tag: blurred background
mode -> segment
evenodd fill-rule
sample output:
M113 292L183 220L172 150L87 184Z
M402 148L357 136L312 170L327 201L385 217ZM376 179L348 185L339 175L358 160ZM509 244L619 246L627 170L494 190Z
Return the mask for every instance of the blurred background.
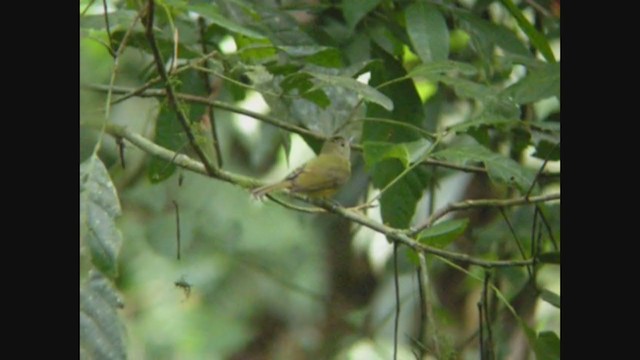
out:
M109 172L123 211L116 221L122 239L113 286L125 306L117 312L125 329L126 351L129 359L392 359L395 311L393 248L382 235L330 214L309 214L288 209L269 200L255 200L246 189L190 172L156 160L125 140L123 169L117 140L92 125L104 120L106 93L80 89L80 163L86 162L95 151ZM427 358L479 359L479 326L477 302L481 301L484 269L463 265L453 266L434 257L427 256L428 327L423 325L418 273L412 254L400 246L397 259L400 306L398 359L414 359L420 354ZM223 169L265 181L277 180L315 155L313 150L303 138L243 115L214 109ZM463 213L470 220L464 234L451 245L449 250L473 254L514 254L513 233L530 249L535 207L525 206L505 209L512 226L511 232L497 207ZM500 268L489 271L492 283L499 287L514 309L536 332L560 332L560 309L545 302L528 282L526 268ZM494 185L486 175L428 167L436 185L424 191L413 219L420 220L432 209L438 209L455 200L502 197L507 191ZM133 97L110 107L108 120L153 140L165 111L161 99ZM496 358L533 359L526 335L499 298L489 296L494 321L491 327ZM80 84L110 84L114 60L102 43L105 33L87 32L80 34ZM352 154L353 176L335 198L340 204L351 207L375 196L360 151ZM116 85L136 88L148 81L149 58L133 46L120 55ZM210 76L217 100L260 113L269 113L269 107L258 91L245 88L239 97L237 86ZM458 100L444 101L436 129L459 122L470 114L467 102ZM559 266L541 266L537 272L537 288L560 294ZM559 203L546 203L543 210L555 240L560 240ZM544 119L559 113L559 100L552 98L534 103L537 118ZM434 83L424 82L419 90L426 104L434 98L452 96ZM201 79L195 71L180 76L184 92L203 91ZM80 245L81 285L88 279L91 266L87 249ZM81 1L81 10L90 9L86 16L102 17L102 2ZM230 36L217 36L220 51L234 53L236 44ZM535 170L543 163L529 151L522 163ZM185 137L172 148L193 157ZM201 119L207 114L204 106L192 106L190 116ZM326 134L338 125L318 122L314 130ZM548 181L541 193L559 191L559 181ZM380 222L379 208L366 209L367 216ZM178 260L176 210L179 210L180 256ZM559 161L550 161L546 170L559 173ZM356 102L346 95L343 106L351 110ZM114 15L121 2L106 2ZM551 43L559 59L559 41ZM360 129L349 129L356 137Z

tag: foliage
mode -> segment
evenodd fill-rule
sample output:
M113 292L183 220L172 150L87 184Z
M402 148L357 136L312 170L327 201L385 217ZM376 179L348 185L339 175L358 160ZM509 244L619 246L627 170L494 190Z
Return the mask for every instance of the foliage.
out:
M322 1L183 0L105 1L109 9L105 17L102 1L81 1L81 162L80 166L81 358L274 358L391 357L397 344L400 354L453 359L472 352L492 359L512 354L520 337L529 351L544 359L559 358L559 314L560 218L558 197L560 148L560 64L558 58L559 1L428 1L414 0ZM337 215L305 213L310 203L276 194L277 202L258 203L246 191L264 178L277 178L316 152L324 139L338 132L352 139L352 179L335 198L340 205L375 204L346 216L332 204L313 202ZM400 334L394 334L395 298L393 280L401 287ZM400 241L399 256L394 263L391 243Z

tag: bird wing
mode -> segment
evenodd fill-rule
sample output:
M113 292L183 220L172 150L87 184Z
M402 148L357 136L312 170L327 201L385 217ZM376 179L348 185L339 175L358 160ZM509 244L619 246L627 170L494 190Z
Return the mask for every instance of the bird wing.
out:
M322 154L317 158L313 159L303 166L297 169L286 178L292 181L292 185L291 190L295 192L301 192L305 193L316 192L324 190L336 188L346 182L350 174L350 167L347 160L339 156ZM327 156L332 158L327 161Z

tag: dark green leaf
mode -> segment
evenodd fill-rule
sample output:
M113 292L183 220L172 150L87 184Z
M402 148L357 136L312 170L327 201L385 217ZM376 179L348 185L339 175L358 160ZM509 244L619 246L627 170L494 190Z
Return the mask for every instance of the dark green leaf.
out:
M384 223L390 226L398 228L404 228L408 227L415 212L416 205L422 196L423 189L427 188L430 178L428 172L425 167L416 167L401 178L385 191L380 199L381 207L381 215ZM399 175L405 168L399 160L395 159L388 159L376 164L371 171L373 184L376 188L381 189L385 187Z
M217 6L211 3L209 4L194 4L188 5L188 9L201 15L206 19L234 33L240 34L249 37L259 39L265 38L266 37L258 32L258 31L251 29L233 21L221 14Z
M546 252L548 253L543 253L538 256L538 260L543 263L554 264L560 265L561 258L560 253L561 252Z
M533 154L533 156L544 160L556 161L560 160L560 145L556 143L556 144L550 142L545 140L541 140L536 146L536 150Z
M380 200L382 218L384 223L397 228L404 228L409 225L415 211L416 204L422 196L422 192L429 182L428 172L422 167L418 167L411 171L384 192ZM367 108L367 117L392 119L397 121L411 124L419 127L424 119L424 114L422 105L412 80L407 79L381 88L381 91L393 101L395 105L393 111L389 111L374 103L370 104ZM368 141L392 143L408 143L422 138L421 134L406 128L378 122L364 122L362 136L363 143ZM381 49L374 46L374 56L382 60L384 66L376 66L372 68L370 83L374 86L388 81L406 76L406 72L401 64ZM376 164L370 170L374 186L379 189L383 188L397 177L405 168L402 162L395 158L388 158Z
M257 16L246 21L255 24L256 29L262 34L271 40L275 45L282 46L293 46L316 45L315 41L304 31L300 28L300 24L290 13L261 2L254 2L253 6L256 10Z
M439 248L443 248L445 247L458 238L464 233L468 225L469 221L468 219L455 219L453 220L447 220L434 225L421 232L418 237L418 241L425 244Z
M555 96L560 97L560 63L554 64L548 64L540 68L533 68L524 78L502 92L507 96L511 96L516 104L522 104L529 103Z
M307 63L330 68L342 68L343 66L342 56L339 50L334 48L329 48L327 49L309 56L304 59Z
M343 15L346 21L348 26L352 29L354 29L358 22L369 12L375 8L379 4L381 0L345 0L342 4Z
M532 44L540 51L547 61L554 63L556 60L545 36L536 30L534 26L530 23L515 4L510 0L501 0L510 13L514 16L520 27L529 38Z
M108 173L102 162L97 156L93 155L80 165L80 188L81 238L84 244L88 246L93 264L101 271L111 277L115 277L117 273L117 257L122 241L120 233L116 227L114 219L120 215L121 211L117 193L112 183Z
M158 145L171 150L178 151L186 149L187 143L186 139L183 135L183 130L177 118L175 112L170 110L167 105L161 105L159 113L157 118L155 132L155 141ZM175 172L176 168L175 164L153 157L149 161L147 168L147 177L153 183L158 183L170 177Z
M385 23L377 22L367 26L367 37L371 40L381 49L382 49L391 56L398 57L402 55L404 43L393 33Z
M405 9L406 28L413 47L423 63L427 63L435 61L443 61L447 59L449 54L449 32L444 18L436 6L423 2L416 2Z
M331 75L327 74L312 72L311 75L315 78L330 85L345 88L354 91L360 95L366 100L380 105L387 110L392 110L394 105L390 98L374 88L370 86L348 77Z
M125 328L117 314L117 308L121 308L122 304L117 294L108 281L97 272L92 272L87 283L80 288L80 346L81 358L94 359L126 359L125 334Z
M331 103L329 98L324 91L319 89L315 89L301 94L302 97L310 101L324 109L326 109Z
M545 331L539 333L534 346L534 351L536 355L537 360L560 360L560 340L556 333L549 331Z
M462 10L452 10L451 12L460 22L461 28L469 34L471 39L472 44L478 53L482 55L487 63L494 57L494 47L497 45L507 52L518 55L531 58L532 55L525 45L518 39L515 33L504 27L482 19L469 12Z
M542 300L543 300L552 305L558 308L560 308L560 295L557 294L545 289L546 290L542 290L541 295Z
M483 162L491 179L495 182L517 187L519 190L524 191L528 190L534 178L534 173L513 160L498 153L492 152L483 146L478 144L470 145L455 146L433 153L433 157L453 162L462 165L479 161Z

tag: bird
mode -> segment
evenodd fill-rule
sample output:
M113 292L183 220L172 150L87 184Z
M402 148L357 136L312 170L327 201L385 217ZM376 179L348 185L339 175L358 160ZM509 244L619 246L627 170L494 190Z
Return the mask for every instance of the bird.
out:
M303 165L297 168L281 181L256 188L251 191L254 197L260 198L273 191L286 189L293 193L297 193L305 195L312 198L321 198L325 199L333 196L343 184L347 182L351 175L350 154L350 145L348 140L342 136L333 136L324 143L318 156L312 159Z

